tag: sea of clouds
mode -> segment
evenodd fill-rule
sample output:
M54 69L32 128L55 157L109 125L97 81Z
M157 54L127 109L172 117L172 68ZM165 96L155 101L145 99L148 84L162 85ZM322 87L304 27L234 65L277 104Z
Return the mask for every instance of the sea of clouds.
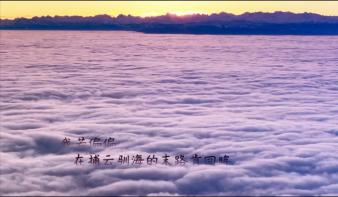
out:
M1 61L0 76L1 84L0 195L9 195L282 195L338 195L338 37L294 36L219 36L197 35L163 35L106 31L1 31L0 48ZM166 153L170 155L183 154L188 158L195 154L221 156L225 154L230 156L229 164L203 165L193 165L190 161L184 166L151 165L131 166L116 165L97 167L86 162L82 165L74 165L75 157L80 152L87 160L91 151L104 156L109 153L116 158L121 154L141 154L145 157L154 154L160 157ZM61 143L65 136L75 140L80 137L115 137L117 145L112 147L66 146Z

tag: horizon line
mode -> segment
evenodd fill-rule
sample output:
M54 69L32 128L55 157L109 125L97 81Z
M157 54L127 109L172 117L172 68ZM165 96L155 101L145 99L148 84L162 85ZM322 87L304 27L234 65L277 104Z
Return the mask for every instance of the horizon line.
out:
M133 17L146 18L157 17L171 15L177 17L183 17L199 15L210 16L214 14L230 14L235 16L239 16L245 14L261 13L266 14L284 13L299 14L311 14L330 17L338 17L338 15L326 15L313 12L301 12L281 11L265 12L261 11L253 12L243 12L239 14L231 13L232 12L227 12L221 11L223 12L206 13L200 12L184 13L180 14L179 12L167 12L166 14L152 15L142 15L123 14L111 15L106 13L93 15L45 15L26 17L22 16L13 18L2 18L2 16L0 16L0 20L6 20L27 19L39 18L48 17L76 17L90 17L103 16L105 15L114 18L116 18L120 16L126 16Z

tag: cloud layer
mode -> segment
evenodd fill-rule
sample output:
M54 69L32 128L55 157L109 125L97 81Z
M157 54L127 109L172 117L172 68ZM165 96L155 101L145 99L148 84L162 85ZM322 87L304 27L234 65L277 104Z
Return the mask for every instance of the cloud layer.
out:
M2 195L238 195L338 195L338 94L337 37L257 36L224 36L148 35L124 32L2 31L1 36L1 162L0 191ZM88 165L76 166L73 161L78 152L85 154L94 151L102 155L111 154L116 157L120 154L183 154L190 156L196 153L204 155L230 155L230 165L204 165L168 166L160 165L152 166L128 167L117 165L101 168ZM115 147L101 147L94 149L87 146L75 146L65 147L60 143L65 136L74 139L81 137L114 137L118 143Z

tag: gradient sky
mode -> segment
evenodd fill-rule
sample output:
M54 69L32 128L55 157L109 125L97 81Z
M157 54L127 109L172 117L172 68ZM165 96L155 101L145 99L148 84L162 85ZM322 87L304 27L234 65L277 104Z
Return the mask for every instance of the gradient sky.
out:
M99 14L108 14L114 16L121 14L128 14L140 16L146 16L159 15L167 13L174 13L180 15L194 13L213 13L222 12L222 11L236 14L240 14L244 12L251 12L262 11L266 12L281 11L289 11L298 13L303 12L312 12L327 15L338 15L338 2L327 1L307 2L302 1L292 2L288 1L260 2L210 2L211 1L197 2L188 1L182 2L175 1L169 2L157 1L137 2L133 1L125 2L118 1L112 2L78 2L71 1L69 2L54 1L44 2L22 2L18 1L14 2L4 1L0 1L1 17L3 19L7 18L26 17L49 15L72 15L91 16Z

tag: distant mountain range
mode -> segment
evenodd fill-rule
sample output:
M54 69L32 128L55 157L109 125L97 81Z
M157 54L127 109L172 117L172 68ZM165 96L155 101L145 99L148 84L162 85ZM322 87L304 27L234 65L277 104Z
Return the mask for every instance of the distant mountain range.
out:
M99 15L91 17L73 16L54 16L34 17L30 19L24 18L17 18L12 20L4 19L0 19L0 29L5 30L117 30L134 31L148 33L169 33L192 34L228 34L259 35L338 35L338 16L326 16L310 13L305 13L297 14L289 12L281 12L267 13L259 12L236 15L222 12L222 13L208 15L202 14L198 14L179 16L172 14L168 14L160 16L148 17L139 17L128 15L120 15L116 17L112 17L108 15Z

